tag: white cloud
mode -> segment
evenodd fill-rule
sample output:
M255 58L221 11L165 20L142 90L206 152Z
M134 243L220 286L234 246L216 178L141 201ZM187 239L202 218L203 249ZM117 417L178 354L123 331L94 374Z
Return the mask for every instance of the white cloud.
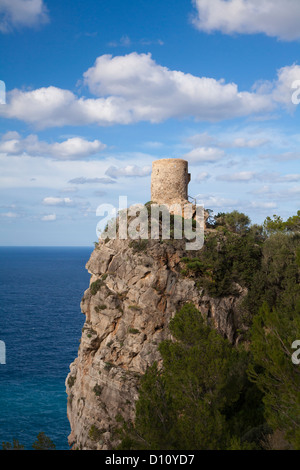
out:
M285 152L278 154L270 154L260 155L260 158L265 159L269 159L281 162L287 161L298 160L300 159L300 152L296 151L288 151L290 152Z
M50 156L62 160L72 160L79 159L90 156L102 151L106 146L98 140L95 140L91 142L79 137L70 138L62 142L57 142L50 144L44 141L40 141L36 135L30 135L23 140L17 132L8 132L2 136L0 143L0 153L3 153L7 155L17 155L28 154L32 156Z
M79 137L73 137L75 138L70 138L63 142L59 143L55 143L49 146L50 148L50 154L58 158L63 159L73 159L82 158L88 156L93 155L101 151L106 148L106 145L97 140L92 141L88 141Z
M247 182L256 180L261 181L273 183L273 184L278 183L291 183L300 181L300 174L292 174L282 175L278 173L274 172L263 172L257 173L254 171L240 171L242 172L233 173L222 175L217 176L216 179L218 180L230 182Z
M56 219L56 215L55 213L53 214L46 215L41 218L42 221L55 221Z
M3 217L10 218L14 218L18 217L18 214L14 212L7 212L5 213L0 213L0 216Z
M171 70L158 64L152 59L151 54L138 54L134 52L124 56L117 56L105 55L98 57L94 65L84 73L84 81L92 93L99 96L112 96L122 98L132 114L132 119L136 121L143 120L149 120L155 123L173 117L195 116L197 119L218 120L223 118L247 115L271 108L269 102L265 97L246 92L239 92L236 83L225 84L224 80L216 80L211 78L195 76L178 71Z
M239 136L232 135L231 138L226 137L226 141L222 138L210 135L206 132L197 134L187 137L186 141L193 146L213 146L221 148L249 148L251 149L263 146L269 142L269 139L265 138L250 138ZM247 133L247 129L243 129L243 134ZM226 134L230 134L230 131L226 131Z
M225 175L221 175L216 178L219 180L233 182L246 182L252 180L256 175L256 173L255 172L247 171L243 171L241 172Z
M216 208L218 209L223 208L228 208L228 209L232 208L236 208L238 203L238 200L234 199L222 198L224 197L210 195L208 196L203 195L203 200L206 208Z
M300 79L300 66L294 63L293 65L280 68L278 71L278 78L272 93L273 100L279 103L284 105L291 110L295 109L295 105L292 99L295 92L294 82ZM300 1L299 4L298 2L300 12ZM296 91L298 94L300 93Z
M8 93L9 101L8 105L1 108L1 115L8 118L16 118L35 125L39 129L50 127L59 127L67 125L85 125L96 123L99 125L106 125L118 123L123 124L127 124L131 122L130 114L126 109L122 110L122 102L112 97L105 99L90 99L78 98L75 94L68 90L61 89L51 86L50 87L27 91L14 90Z
M147 176L151 174L151 166L139 167L136 165L126 165L128 166L122 168L118 168L115 166L110 166L107 170L105 174L113 178L116 178L124 176L127 177L140 177Z
M278 173L272 172L274 173L262 173L259 175L259 179L262 180L273 183L291 183L300 181L300 174L292 174L282 175Z
M197 17L194 18L193 23L200 30L210 33L216 31L220 31L225 34L232 34L236 33L245 34L250 34L263 33L269 36L278 38L282 40L295 40L300 38L299 21L300 23L300 0L201 0L192 0L197 10Z
M32 27L49 22L48 12L43 0L0 0L0 32L5 33L11 32L13 29L21 27Z
M261 194L263 193L274 200L276 200L279 204L283 201L292 201L294 200L299 201L300 191L300 186L296 186L288 188L284 188L286 189L280 191L274 190L274 188L272 185L272 189L269 187L265 187L258 189L255 193L253 190L253 194Z
M97 183L104 184L113 184L116 182L115 181L109 178L103 177L97 178L99 177L93 178L81 177L77 177L67 182L74 184L99 184Z
M73 204L73 201L69 198L51 197L47 197L43 199L43 203L44 205L53 206L69 206Z
M198 120L215 121L271 111L274 105L269 95L253 92L240 92L236 84L205 77L199 77L179 71L173 71L156 63L149 54L138 54L134 52L124 56L105 55L98 57L94 65L84 75L84 82L93 94L100 96L99 98L79 98L70 91L51 86L29 91L14 90L8 93L8 104L0 112L3 117L16 118L32 124L39 128L69 125L86 125L94 123L99 125L128 124L143 121L158 123L170 118L193 117Z
M206 172L201 172L198 174L197 175L195 179L196 182L201 182L205 181L211 177L211 175Z
M117 124L125 125L145 121L157 123L173 118L183 118L192 117L197 120L214 122L246 116L255 116L272 112L280 106L295 108L291 100L294 91L291 87L293 79L300 75L300 67L294 65L280 69L276 79L272 82L255 83L251 91L240 91L235 83L225 83L224 79L216 80L212 78L196 76L167 68L156 63L149 54L132 53L122 56L103 55L97 58L95 64L84 73L84 83L97 98L78 97L71 91L51 86L28 91L13 89L7 96L7 105L0 108L0 115L7 118L16 118L34 125L39 129L69 125L85 125L96 124L102 126ZM254 147L261 143L255 139L245 141L237 141L232 145ZM205 145L210 145L208 141Z
M83 183L98 177L100 179L95 181L103 182L101 178L104 175L107 168L107 161L98 159L86 160L60 160L27 155L15 156L14 155L8 156L0 154L0 186L2 189L7 188L18 188L18 192L22 188L40 188L59 191L68 186L73 187L67 183L71 180L74 180L80 176ZM104 178L104 182L111 181L113 184L115 181L108 178Z
M131 40L129 36L127 35L123 35L120 39L119 41L110 41L112 42L108 43L108 46L113 47L120 47L118 46L129 47L131 44Z
M253 201L250 205L251 208L266 209L270 209L277 208L277 203L275 202L270 202Z
M241 137L234 139L232 143L224 143L223 146L228 146L232 148L249 148L251 149L265 145L269 141L266 139L250 139L248 140L242 137Z
M224 151L220 149L209 147L197 147L184 155L184 159L185 157L190 163L205 162L209 163L218 161L224 157Z

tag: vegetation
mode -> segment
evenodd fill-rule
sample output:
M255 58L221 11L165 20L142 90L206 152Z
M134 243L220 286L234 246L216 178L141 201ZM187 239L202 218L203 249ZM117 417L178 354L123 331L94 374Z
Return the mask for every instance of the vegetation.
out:
M104 431L105 433L105 430L101 430L99 429L93 424L90 429L89 432L89 436L91 440L95 441L99 441L101 438Z
M33 442L32 447L33 450L55 450L56 448L55 444L53 442L44 432L40 432L37 436L35 441ZM20 444L18 440L14 439L12 443L8 442L2 442L2 450L25 450L25 447L21 444Z
M32 444L33 449L36 450L55 450L55 445L52 441L48 436L46 436L44 432L38 433L36 441Z
M101 310L103 310L107 309L107 306L104 304L102 304L97 306L96 305L95 310L98 314L99 312L100 314Z
M209 215L209 227L215 229L208 232L203 249L182 260L182 275L193 278L200 289L214 297L237 294L240 285L248 292L240 307L248 333L239 345L232 345L204 320L193 304L186 304L170 322L170 329L173 339L160 343L159 348L163 361L161 368L154 364L141 379L134 423L124 421L119 431L121 440L120 449L176 450L227 449L233 450L281 448L300 449L300 366L292 362L292 343L300 338L300 211L285 222L279 217L267 218L262 226L251 225L248 216L235 211L228 214ZM278 433L282 436L282 445L272 444L272 436Z
M24 446L20 444L18 440L14 439L13 438L13 443L7 442L2 442L2 450L25 450Z
M131 334L138 334L141 332L137 329L133 328L129 328L128 332Z
M90 289L90 291L92 295L96 295L96 294L104 284L103 280L99 279L97 280L91 284Z

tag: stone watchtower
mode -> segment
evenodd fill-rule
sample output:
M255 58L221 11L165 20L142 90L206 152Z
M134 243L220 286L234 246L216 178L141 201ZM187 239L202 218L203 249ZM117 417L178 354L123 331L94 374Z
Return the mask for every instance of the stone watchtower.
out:
M188 161L181 159L171 159L165 159L157 160L152 163L151 192L151 201L158 204L184 204L188 203L188 184L191 178L188 172Z

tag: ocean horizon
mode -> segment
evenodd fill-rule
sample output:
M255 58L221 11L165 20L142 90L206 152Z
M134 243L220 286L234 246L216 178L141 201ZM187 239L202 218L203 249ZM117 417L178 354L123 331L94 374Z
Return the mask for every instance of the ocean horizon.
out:
M4 341L6 348L6 364L0 364L0 446L5 442L12 442L14 438L29 451L39 432L44 432L54 443L58 450L69 450L67 438L70 432L69 422L67 418L67 396L65 390L65 382L71 362L76 358L83 325L85 319L80 310L80 302L84 292L89 286L90 276L85 267L94 247L40 246L0 246L0 341Z

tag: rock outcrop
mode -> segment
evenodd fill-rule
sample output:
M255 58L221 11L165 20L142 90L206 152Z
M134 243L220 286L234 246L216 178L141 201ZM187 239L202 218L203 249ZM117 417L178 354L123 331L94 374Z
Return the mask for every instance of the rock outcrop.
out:
M193 302L203 315L208 318L221 334L232 342L237 341L237 331L241 325L238 306L246 292L238 286L234 295L217 299L207 296L193 279L183 277L181 258L187 256L184 240L163 241L159 240L146 240L134 241L117 239L108 241L100 240L87 263L87 268L91 275L90 286L85 292L81 304L82 311L86 317L77 359L70 365L70 372L66 380L68 399L68 416L71 427L69 442L73 449L113 449L118 443L118 435L114 432L119 425L117 418L134 419L135 403L138 396L138 379L154 361L160 362L160 357L157 347L160 342L170 336L168 329L169 321L186 302Z

